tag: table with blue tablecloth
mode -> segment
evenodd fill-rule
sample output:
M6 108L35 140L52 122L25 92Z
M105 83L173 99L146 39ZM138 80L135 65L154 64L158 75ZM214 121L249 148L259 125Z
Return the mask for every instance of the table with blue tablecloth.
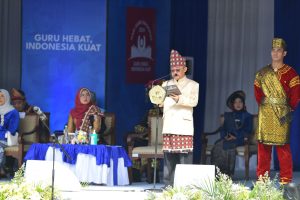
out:
M59 145L55 144L55 161L60 162L71 170L77 177L79 181L99 184L114 185L129 185L128 172L127 168L133 164L123 147L119 146L97 145L81 145L63 144L62 146L65 150L70 156L71 160L64 154ZM53 144L41 144L37 143L31 145L23 161L32 160L53 160Z

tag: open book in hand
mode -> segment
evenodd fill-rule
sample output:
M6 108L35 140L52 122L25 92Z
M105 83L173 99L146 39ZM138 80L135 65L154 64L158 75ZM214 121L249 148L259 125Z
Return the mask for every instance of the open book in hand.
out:
M181 92L177 86L178 85L168 85L163 88L166 90L166 96L168 96L172 94L177 95L181 95Z

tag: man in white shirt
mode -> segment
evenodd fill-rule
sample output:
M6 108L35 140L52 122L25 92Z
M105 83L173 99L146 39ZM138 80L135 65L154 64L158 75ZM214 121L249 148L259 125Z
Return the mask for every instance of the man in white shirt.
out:
M176 85L180 91L181 94L171 94L166 97L163 104L163 128L162 132L163 136L164 165L164 180L165 186L173 186L174 180L174 175L176 164L192 164L193 160L193 137L194 133L193 114L193 108L198 104L199 87L198 83L186 77L187 68L185 58L180 55L176 50L172 50L170 57L170 67L172 79L164 82L162 86L164 87L172 85Z

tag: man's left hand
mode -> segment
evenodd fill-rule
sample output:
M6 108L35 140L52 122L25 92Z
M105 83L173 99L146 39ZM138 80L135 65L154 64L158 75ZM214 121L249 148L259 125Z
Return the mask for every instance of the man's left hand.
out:
M292 112L287 113L285 116L284 116L279 119L280 124L282 125L286 123L290 123L292 120Z
M171 94L170 93L170 97L177 103L179 100L179 95Z

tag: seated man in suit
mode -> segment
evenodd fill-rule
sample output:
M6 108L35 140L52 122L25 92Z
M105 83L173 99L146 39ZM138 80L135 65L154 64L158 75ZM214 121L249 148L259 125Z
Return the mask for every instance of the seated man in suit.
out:
M11 98L12 102L11 102L15 109L20 112L24 112L26 114L35 112L33 110L33 106L29 105L27 101L26 102L26 97L24 92L22 90L13 88L11 90Z
M19 113L20 118L24 118L26 114L31 114L35 113L33 109L34 107L34 106L29 104L26 99L26 96L23 90L12 88L10 92L11 99L11 103L14 107ZM39 126L39 130L40 132L39 139L41 143L45 143L49 142L49 133L48 128L44 126L44 124L40 119ZM45 123L49 123L49 120L48 122ZM46 116L49 117L49 116L50 115Z

